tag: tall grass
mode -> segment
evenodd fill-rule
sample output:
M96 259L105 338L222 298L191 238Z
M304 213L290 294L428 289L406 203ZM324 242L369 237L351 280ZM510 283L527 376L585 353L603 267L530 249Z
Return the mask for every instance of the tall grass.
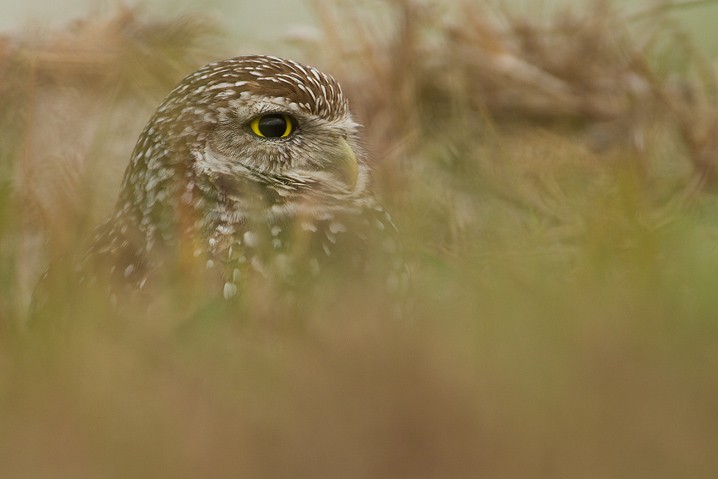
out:
M286 47L340 78L365 133L379 192L399 227L413 277L408 317L399 321L370 288L337 288L320 304L301 299L294 308L258 293L237 304L211 300L196 309L190 282L167 282L151 315L105 316L86 308L67 329L23 330L25 305L33 282L50 257L72 248L109 209L135 137L164 92L198 64L221 54L211 48L212 28L190 20L155 22L127 10L109 19L93 19L65 32L46 33L45 41L12 38L1 52L0 242L0 477L714 477L718 469L718 322L718 200L715 195L716 62L692 48L690 36L672 25L667 6L630 18L608 2L591 2L542 21L466 0L447 11L440 2L392 1L381 19L357 6L316 1L322 37ZM92 305L93 298L67 297L68 301Z

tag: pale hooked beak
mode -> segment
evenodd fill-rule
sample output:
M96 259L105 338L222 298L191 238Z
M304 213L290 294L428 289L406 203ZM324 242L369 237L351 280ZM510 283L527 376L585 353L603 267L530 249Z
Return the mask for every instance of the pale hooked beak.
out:
M331 159L329 168L334 173L347 185L350 190L354 190L358 179L358 164L355 152L344 138L340 138L338 142L338 147L336 156Z

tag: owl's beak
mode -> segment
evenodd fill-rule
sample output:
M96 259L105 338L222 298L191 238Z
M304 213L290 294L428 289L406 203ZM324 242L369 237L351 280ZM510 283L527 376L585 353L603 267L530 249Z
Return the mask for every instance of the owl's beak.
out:
M332 160L330 168L342 181L346 183L351 191L355 188L358 178L358 164L355 152L344 138L339 138L339 148L336 156Z

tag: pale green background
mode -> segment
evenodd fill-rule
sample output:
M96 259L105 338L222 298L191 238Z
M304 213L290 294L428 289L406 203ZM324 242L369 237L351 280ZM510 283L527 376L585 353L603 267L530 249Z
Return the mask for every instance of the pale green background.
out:
M296 26L313 24L313 17L303 0L146 0L141 2L129 0L63 0L0 0L0 31L11 32L27 27L42 28L61 25L70 20L91 11L102 11L121 3L131 5L142 4L148 12L179 13L184 11L200 9L219 19L226 29L242 41L271 46L272 41L281 39L288 29ZM697 44L710 53L718 53L718 2L707 2L702 6L683 10L673 15L695 33L694 38ZM534 14L548 9L548 5L554 5L558 3L578 5L584 4L580 0L476 0L483 3L494 4L498 2L518 9L530 11ZM635 11L644 5L655 3L650 0L617 0L616 4L628 11ZM377 9L383 2L377 0L364 0L365 4ZM447 6L454 2L449 1L442 2Z

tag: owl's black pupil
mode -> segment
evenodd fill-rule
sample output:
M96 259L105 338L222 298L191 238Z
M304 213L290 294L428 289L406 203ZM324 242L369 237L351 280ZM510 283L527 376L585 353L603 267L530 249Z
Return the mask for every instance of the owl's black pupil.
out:
M277 114L269 114L260 118L258 125L259 130L265 137L272 138L279 138L283 136L287 129L287 121L283 115Z

